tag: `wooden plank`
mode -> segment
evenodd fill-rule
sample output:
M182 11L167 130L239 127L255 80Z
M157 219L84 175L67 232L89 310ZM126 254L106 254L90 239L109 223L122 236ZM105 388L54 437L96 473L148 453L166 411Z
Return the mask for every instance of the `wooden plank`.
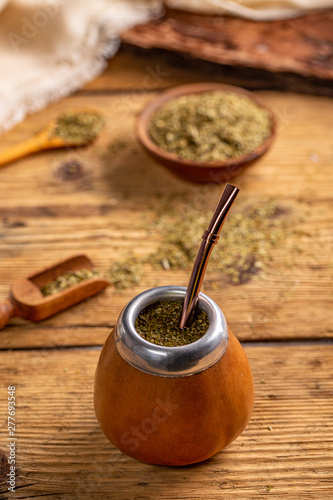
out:
M222 65L220 73L230 80L231 78L242 79L243 85L258 88L276 88L317 93L332 96L332 85L333 69L331 61L333 40L331 29L332 11L313 13L294 19L275 21L258 22L226 16L209 16L169 9L163 17L135 27L125 32L122 37L125 42L147 49L162 49L182 54L186 66L186 60L194 58L197 64L208 61Z
M245 347L255 378L256 394L255 410L247 428L241 436L225 450L206 462L195 466L179 468L156 467L137 462L125 456L113 447L102 434L95 418L92 401L93 377L99 354L98 350L82 349L0 352L0 361L3 373L1 386L0 411L2 421L1 432L1 450L7 449L7 386L16 385L17 462L19 468L16 494L7 498L17 498L100 499L107 498L121 500L132 498L169 500L177 498L190 500L243 498L248 500L265 497L276 498L326 500L333 495L332 433L333 429L333 346L251 346ZM2 483L0 492L6 499L6 487Z
M144 48L143 38L139 41L136 33L131 33L127 43L123 43L119 51L114 58L109 61L106 70L96 79L88 83L78 94L105 93L110 89L120 92L125 89L138 93L143 87L147 92L162 89L181 83L202 82L210 81L226 83L243 87L252 90L278 90L319 95L332 95L332 84L330 80L296 76L290 73L270 72L262 69L228 65L198 58L198 54L192 55L170 49L154 48ZM160 42L158 46L167 44ZM127 39L127 32L123 38Z
M152 223L160 206L180 201L179 213L188 203L211 212L220 196L221 186L192 185L175 178L145 155L136 143L134 128L137 113L155 94L143 91L142 96L129 92L95 96L72 96L29 118L2 138L2 148L31 136L53 117L71 107L91 106L104 112L108 121L106 132L95 144L84 150L57 151L38 154L0 169L0 210L1 214L0 285L1 298L5 298L14 280L77 252L86 252L101 270L105 270L132 250L141 257L150 254L161 241L161 236ZM279 131L272 149L254 165L245 170L234 181L241 189L239 202L261 203L271 197L291 208L293 214L301 219L296 222L301 235L277 248L267 269L253 280L240 286L225 285L221 276L215 275L212 267L208 268L204 289L222 308L232 329L243 340L332 337L331 287L332 269L329 262L332 236L330 210L333 165L330 140L333 105L331 99L263 92L261 96L278 115ZM157 271L146 265L141 284L121 293L109 287L101 296L92 299L37 326L35 331L31 325L17 319L0 335L0 348L40 347L54 345L89 345L102 343L108 330L115 322L122 307L137 293L153 286L171 284L187 285L187 271ZM82 170L77 180L65 181L59 174L64 163L72 159L80 163ZM120 138L126 142L124 148L113 154L108 149ZM296 245L301 253L294 253Z
M122 45L118 53L110 60L104 72L96 79L86 84L83 88L78 91L78 95L84 95L104 93L109 93L111 90L120 94L126 90L132 94L137 95L144 91L151 92L163 89L182 83L188 83L206 80L219 81L223 80L223 75L214 73L210 68L203 72L195 65L185 64L184 61L179 62L172 54L156 54L150 50L148 55L130 46Z

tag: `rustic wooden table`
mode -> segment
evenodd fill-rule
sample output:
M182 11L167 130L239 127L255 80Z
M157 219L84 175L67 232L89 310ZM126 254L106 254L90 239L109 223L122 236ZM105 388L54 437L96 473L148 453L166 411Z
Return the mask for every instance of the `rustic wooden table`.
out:
M330 217L333 163L332 134L333 102L330 98L265 91L259 95L277 113L279 125L276 141L268 154L233 180L241 189L239 198L260 204L273 197L298 217L293 242L287 240L277 248L265 269L248 282L238 286L218 284L205 290L222 307L230 326L243 344L253 369L256 391L255 409L247 429L234 443L206 463L184 468L155 467L134 461L115 449L104 437L95 418L92 400L94 372L101 347L123 306L137 293L152 286L168 284L186 285L189 272L146 269L141 284L120 292L111 287L98 296L37 325L15 318L0 334L1 399L0 403L2 452L0 498L105 499L257 499L263 497L297 499L333 499L333 416L332 275ZM152 222L158 205L174 200L184 203L199 200L210 211L217 203L222 186L191 185L175 178L145 155L135 139L134 126L137 113L163 89L175 84L217 79L192 68L187 71L153 55L137 57L123 51L115 57L104 74L76 94L27 119L1 139L1 149L28 138L52 118L68 108L91 106L104 113L108 121L107 130L96 143L83 150L62 150L37 154L0 169L1 232L0 293L4 300L14 280L75 253L86 252L102 271L131 251L142 257L158 246L161 236ZM8 492L6 483L8 447L7 400L9 386L15 386L16 408L16 491ZM77 163L74 171L63 165L73 160Z

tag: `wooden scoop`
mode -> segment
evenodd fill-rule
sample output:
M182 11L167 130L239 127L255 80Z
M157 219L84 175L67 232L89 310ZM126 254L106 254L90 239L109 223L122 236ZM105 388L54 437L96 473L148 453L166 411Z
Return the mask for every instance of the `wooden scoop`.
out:
M87 269L91 270L93 265L86 255L77 255L57 263L25 278L21 278L15 281L12 287L10 297L0 304L0 330L4 327L12 317L19 317L36 322L43 320L88 298L96 294L110 285L109 281L104 278L90 278L59 292L45 297L41 292L41 288L47 284L55 280L58 276L68 272L73 272L82 269Z
M87 145L97 138L104 126L104 119L96 111L82 110L80 111L70 111L61 115L55 120L51 121L41 132L29 139L19 144L13 146L0 152L0 166L1 166L35 152L49 149L71 147L78 147Z

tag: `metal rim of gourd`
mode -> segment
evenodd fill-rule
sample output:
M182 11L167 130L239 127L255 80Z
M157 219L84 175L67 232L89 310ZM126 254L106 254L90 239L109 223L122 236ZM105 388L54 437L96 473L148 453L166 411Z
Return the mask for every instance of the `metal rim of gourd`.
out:
M192 375L200 372L215 364L225 352L229 341L227 322L221 310L213 300L203 293L199 293L198 307L207 313L209 321L208 331L197 341L183 346L171 347L160 346L147 341L138 334L135 328L135 321L140 312L147 306L159 300L184 300L187 287L173 286L162 286L145 291L138 295L127 304L120 315L115 328L115 339L118 352L129 364L142 371L154 375L169 377L179 377Z

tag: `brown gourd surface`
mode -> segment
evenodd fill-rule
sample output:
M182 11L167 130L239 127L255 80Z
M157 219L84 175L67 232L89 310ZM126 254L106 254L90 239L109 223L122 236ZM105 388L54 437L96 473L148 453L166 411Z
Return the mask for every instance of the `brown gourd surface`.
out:
M185 377L158 377L136 369L123 360L116 349L113 331L104 346L96 373L95 384L95 410L102 429L106 436L120 449L131 456L145 462L163 465L183 465L205 460L225 447L243 431L250 417L254 401L254 392L252 375L246 355L235 336L230 332L229 342L226 352L216 364L201 373ZM164 412L163 418L157 416L157 420L153 418L158 411ZM139 440L134 438L138 426L141 430L138 435ZM144 433L147 417L150 428Z

